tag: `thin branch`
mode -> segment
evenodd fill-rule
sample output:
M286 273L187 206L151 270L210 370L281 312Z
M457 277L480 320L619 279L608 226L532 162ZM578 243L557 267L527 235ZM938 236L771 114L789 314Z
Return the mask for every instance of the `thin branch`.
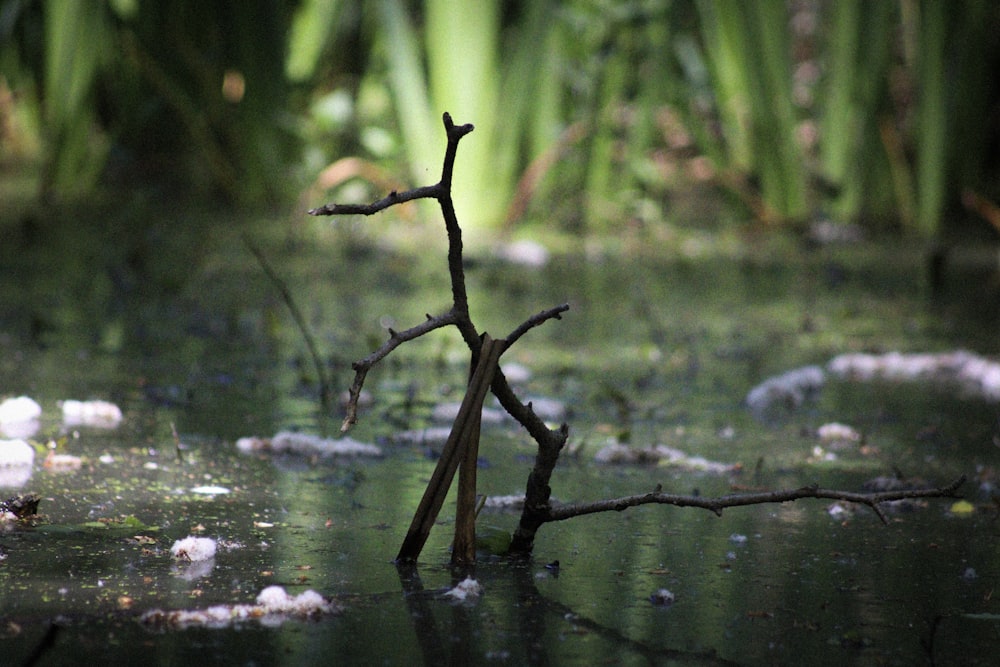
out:
M416 511L407 534L396 558L396 562L416 560L420 553L447 495L455 473L467 453L471 441L478 443L482 405L505 342L501 340L495 342L489 339L490 355L481 359L476 367L444 448ZM468 508L470 527L474 531L474 507L475 490L473 486ZM474 560L474 538L466 543ZM459 560L466 560L468 553L459 555ZM456 542L459 538L458 527L456 527ZM474 460L470 463L475 466Z
M314 216L359 214L372 215L395 205L421 198L436 198L442 211L449 243L448 262L454 304L449 312L437 318L428 317L428 321L403 332L390 332L390 339L371 355L353 364L356 374L350 390L346 414L340 430L347 431L357 420L357 405L368 370L400 344L435 329L448 325L456 325L472 354L473 365L477 362L481 345L480 337L470 318L462 257L463 249L462 234L454 209L451 193L454 166L459 140L474 130L473 124L455 125L449 113L443 113L443 121L447 136L447 144L440 182L434 185L415 188L402 193L394 191L382 199L367 205L330 203L307 212Z
M447 326L456 324L458 317L454 309L435 317L427 315L427 319L420 324L403 331L395 331L390 328L390 337L377 349L365 358L353 363L352 367L355 371L355 378L349 390L349 397L346 408L346 415L341 427L341 431L345 432L357 422L358 403L367 373L371 368L389 354L402 343L415 339L431 331Z
M468 391L475 390L479 403L473 416L474 421L464 442L460 444L461 450L460 455L457 503L451 561L453 565L473 565L476 559L476 536L475 527L477 511L476 506L478 457L482 401L489 390L489 386L496 371L499 358L507 345L507 341L502 339L496 340L484 333L480 356ZM478 377L479 385L474 385Z
M508 346L512 344L531 329L541 324L550 319L561 319L561 314L569 310L569 304L564 304L542 311L534 315L520 325L507 336Z
M473 124L457 126L453 123L451 116L447 112L442 115L447 137L447 143L440 184L444 192L438 198L445 224L449 244L448 255L448 264L452 290L454 308L460 315L456 324L473 357L472 364L477 362L481 344L480 337L471 319L469 312L468 301L464 272L462 231L457 219L451 193L453 171L459 140L474 130Z
M808 486L795 489L729 495L712 498L664 493L658 489L649 493L587 503L560 506L549 509L544 522L560 521L583 515L609 511L622 511L631 507L649 504L667 504L683 507L695 507L709 510L720 516L725 508L770 503L782 503L805 498L818 498L838 500L870 506L884 523L889 523L880 506L883 503L905 499L943 497L956 497L956 490L967 480L963 475L945 487L930 489L899 490L869 493L859 493Z
M435 185L417 188L400 193L393 191L382 199L370 204L341 204L331 203L308 211L308 215L319 216L348 215L372 215L395 205L418 199L427 198L437 199L442 196L443 186L439 183Z
M245 245L255 257L263 270L272 283L277 288L305 342L317 373L320 389L321 404L325 410L329 410L332 399L332 391L315 340L310 331L303 315L287 286L270 265L262 251L245 234L241 237Z

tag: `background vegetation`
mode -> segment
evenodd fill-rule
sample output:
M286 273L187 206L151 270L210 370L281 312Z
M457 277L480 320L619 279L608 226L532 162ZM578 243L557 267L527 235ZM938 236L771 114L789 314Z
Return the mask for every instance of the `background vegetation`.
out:
M681 218L787 226L821 218L935 237L949 225L981 230L1000 223L994 204L1000 197L1000 100L995 72L1000 71L1000 6L990 0L869 2L862 0L542 0L535 2L482 0L472 12L460 0L242 0L153 2L138 0L3 0L0 16L0 154L4 179L46 202L79 200L121 190L193 195L237 204L288 206L304 190L314 205L335 195L365 198L390 186L434 182L444 144L440 113L478 126L457 160L455 191L459 217L480 231L509 232L515 223L541 221L575 233L607 233L629 225L657 225ZM702 204L720 193L730 205L720 213Z

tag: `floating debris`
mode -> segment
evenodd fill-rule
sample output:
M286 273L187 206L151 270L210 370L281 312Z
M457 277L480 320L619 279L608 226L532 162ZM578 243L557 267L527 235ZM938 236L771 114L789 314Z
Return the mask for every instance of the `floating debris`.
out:
M774 408L784 408L790 410L800 407L805 401L814 397L824 385L825 379L824 371L819 366L805 366L767 379L750 390L744 401L757 418L762 418Z
M24 486L32 477L35 451L27 442L21 439L11 439L9 440L0 440L0 487L17 488Z
M230 493L232 491L226 487L218 486L198 486L190 489L191 493L214 496L215 495L222 495Z
M508 243L498 245L494 250L495 257L510 263L528 267L539 268L544 266L548 263L550 255L548 249L543 245L534 241L526 240L519 240Z
M729 536L729 541L734 544L738 545L742 545L747 544L748 538L745 534L734 533Z
M635 448L616 442L605 446L596 453L594 458L596 462L604 464L653 464L658 463L661 457L653 448Z
M34 460L35 452L34 448L22 439L11 439L9 440L0 440L0 467L8 467L31 466Z
M461 402L449 402L436 405L432 411L431 419L436 422L444 422L449 423L454 422L458 415L461 406ZM505 419L506 413L500 409L484 407L481 414L481 423L486 424L499 424Z
M595 456L595 462L607 464L654 464L673 467L696 472L703 472L713 474L728 474L737 472L742 469L740 464L730 464L712 461L700 456L691 456L681 450L664 445L660 445L650 448L635 448L619 443L613 443L599 450Z
M653 592L649 597L651 603L656 606L666 607L672 605L675 601L675 595L667 589L662 588Z
M837 454L831 451L827 451L822 447L817 445L812 448L811 455L808 460L811 462L832 462L838 460Z
M19 397L5 399L0 405L0 424L8 424L40 419L42 411L40 405L30 397L24 396Z
M518 510L522 509L525 501L525 494L512 494L510 495L487 496L483 505L484 509L497 510Z
M360 442L348 437L337 439L330 439L308 434L289 432L280 432L272 438L250 437L240 438L236 443L237 448L243 453L262 452L272 452L277 453L286 452L305 455L338 456L369 456L378 457L382 456L382 450L377 446Z
M523 384L532 378L532 372L528 367L522 364L515 362L509 362L499 366L509 384Z
M459 582L455 587L445 592L444 596L452 599L457 602L470 602L479 598L483 591L482 586L473 577L466 577L463 581Z
M428 427L430 428L408 430L393 434L390 438L394 443L406 445L419 446L440 446L447 442L449 435L450 437L451 427Z
M529 397L524 400L529 405L538 417L546 421L556 422L561 421L566 417L566 404L559 400L543 397ZM457 402L441 403L433 409L431 417L434 422L454 422L458 414L461 404ZM483 407L481 419L483 424L498 424L506 420L513 420L503 408Z
M1000 364L963 350L942 353L905 354L894 352L879 355L854 353L840 355L829 361L828 370L833 374L848 379L866 381L880 379L894 381L928 381L948 386L957 386L969 394L993 401L1000 401Z
M41 497L36 494L28 494L21 496L16 496L0 501L0 522L27 519L36 516Z
M82 458L78 456L66 454L57 454L51 451L47 455L43 462L44 468L54 472L69 472L79 470L82 466Z
M174 543L170 550L171 555L178 560L186 562L191 562L206 561L215 557L216 551L216 541L210 538L198 537L189 536Z
M533 411L540 419L551 422L559 422L565 419L567 413L567 409L565 403L558 400L545 397L528 397L525 402L529 404Z
M816 434L823 443L832 449L844 449L855 445L861 441L861 434L853 428L847 425L835 422L831 422L820 426L817 430Z
M121 409L115 404L107 401L99 400L84 401L74 400L64 400L61 405L63 416L63 423L68 426L87 426L99 428L115 428L123 421L123 415Z
M254 604L216 605L205 609L168 611L153 609L139 617L142 624L159 629L183 629L194 627L225 628L237 623L255 620L267 626L276 626L291 618L306 619L341 612L340 607L311 589L293 597L280 586L271 586L262 590Z
M841 519L848 518L854 515L854 511L853 506L847 503L835 502L826 507L826 511L828 515L834 518Z
M28 396L21 396L14 398L9 398L0 403L0 433L13 438L29 438L36 434L40 428L39 421L42 412L39 404Z

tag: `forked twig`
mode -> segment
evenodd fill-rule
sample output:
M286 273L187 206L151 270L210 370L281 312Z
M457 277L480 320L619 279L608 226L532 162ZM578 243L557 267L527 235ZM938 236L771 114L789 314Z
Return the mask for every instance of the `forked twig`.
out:
M458 329L471 353L473 368L481 368L483 343L470 315L464 274L462 232L455 213L451 192L453 169L459 141L474 129L471 124L456 126L447 112L442 117L448 139L440 182L403 192L393 192L372 204L330 204L310 210L310 215L372 215L397 204L423 198L435 199L441 208L448 239L448 264L452 293L452 308L436 318L428 315L424 322L403 331L389 330L389 339L367 357L354 363L355 376L351 386L342 432L357 422L358 402L369 370L401 344L442 327L453 325ZM539 445L539 461L554 463L569 433L565 424L556 430L551 429L535 414L530 405L523 404L510 388L502 372L487 359L489 371L475 395L471 384L466 399L478 397L478 390L489 387L506 410L535 438ZM398 557L400 561L414 560L419 553L435 516L448 489L441 479L434 477L425 492L426 508L423 500ZM563 304L533 315L517 327L495 351L497 357L510 345L533 328L550 319L559 319L570 305ZM478 420L460 412L461 421L456 420L451 434L456 440L452 447L478 442ZM457 562L474 558L474 532L467 525L460 538L456 532ZM547 506L550 493L547 483L550 466L545 479L537 484L529 484L529 497L534 505ZM460 457L447 462L447 466L456 465ZM452 467L447 484L455 473ZM481 409L481 396L476 405ZM462 504L463 513L469 503ZM475 493L473 480L472 498ZM540 479L533 473L532 479Z
M352 364L352 368L355 372L355 377L349 390L349 397L346 408L346 414L340 430L344 433L357 422L357 413L360 396L368 371L376 364L387 356L402 343L415 339L431 331L447 326L457 324L457 319L453 309L434 318L428 314L425 322L400 332L389 328L389 338L376 350L366 357Z

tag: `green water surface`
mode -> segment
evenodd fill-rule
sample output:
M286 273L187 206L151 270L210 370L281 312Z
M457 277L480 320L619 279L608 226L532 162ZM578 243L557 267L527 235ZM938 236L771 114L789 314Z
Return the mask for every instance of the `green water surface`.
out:
M529 564L486 557L475 568L485 593L475 604L453 604L440 595L456 582L447 564L453 506L448 503L415 571L399 571L392 561L435 463L435 445L393 444L398 431L428 426L434 404L460 400L468 361L456 331L439 331L400 349L370 373L366 386L374 397L351 436L384 447L383 458L342 460L238 453L235 439L290 429L335 436L341 415L318 410L315 371L281 298L229 225L208 225L199 244L174 239L166 219L114 248L84 227L74 239L21 235L4 247L0 307L0 396L32 395L43 407L36 462L29 481L2 494L39 493L45 523L0 532L0 648L4 664L22 664L40 649L38 664L421 664L989 664L1000 648L997 511L989 492L997 456L998 406L938 385L829 381L816 400L759 422L742 403L748 389L770 376L849 351L937 352L961 348L996 356L996 290L988 273L953 276L936 298L925 282L922 249L893 242L815 249L790 241L740 241L698 253L649 240L601 250L570 247L539 269L509 265L476 248L467 259L470 300L478 326L499 337L540 309L567 302L572 310L530 333L503 357L531 370L519 393L564 402L575 454L562 460L552 480L554 497L565 503L642 493L660 484L669 492L717 495L739 488L783 488L815 483L857 491L868 478L896 473L940 484L968 474L962 493L977 507L970 515L953 515L949 499L890 512L887 527L869 510L833 517L825 500L729 509L720 518L703 510L650 506L543 526ZM338 393L352 380L351 364L385 340L387 326L403 329L447 308L449 296L441 243L389 248L362 230L286 235L268 221L242 226L261 245L300 303ZM225 629L149 630L137 621L144 611L249 602L272 583L296 593L311 588L343 605L339 615L269 627L253 622ZM479 492L496 495L522 492L535 449L523 430L509 423L483 426ZM653 466L601 466L592 456L611 440L639 447L663 444L743 468L736 476L720 476ZM118 429L63 428L57 402L70 398L113 399L126 413ZM817 463L815 428L831 420L850 424L864 435L866 446ZM226 546L203 572L172 561L169 545L190 533L213 537ZM48 440L84 460L80 470L60 473L41 466ZM517 513L484 510L479 523L513 531ZM674 605L653 605L649 595L664 587L676 595ZM231 492L211 497L191 491L201 485L223 486Z

